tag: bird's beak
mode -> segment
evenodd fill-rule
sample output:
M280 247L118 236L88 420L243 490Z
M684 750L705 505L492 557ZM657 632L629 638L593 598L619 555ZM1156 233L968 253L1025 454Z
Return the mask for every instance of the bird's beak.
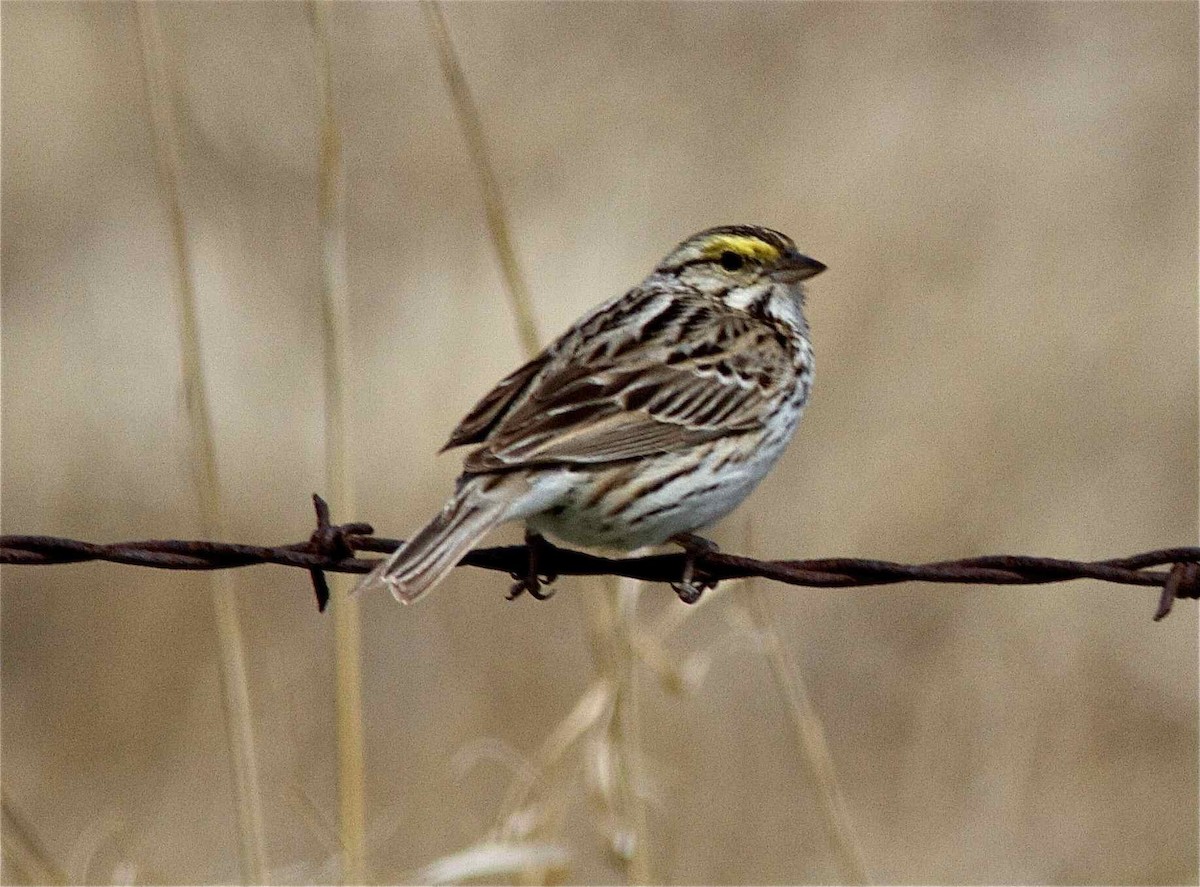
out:
M787 264L773 275L778 279L789 284L797 283L812 277L826 270L827 266L821 262L799 253L796 253L789 257Z

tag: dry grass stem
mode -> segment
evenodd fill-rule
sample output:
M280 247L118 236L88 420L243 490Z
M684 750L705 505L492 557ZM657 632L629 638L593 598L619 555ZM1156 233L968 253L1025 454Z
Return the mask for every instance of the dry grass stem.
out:
M682 695L694 686L693 676L688 672L688 662L670 651L658 638L645 631L638 631L630 638L630 642L639 660L658 680L659 684L663 690L674 695Z
M479 183L488 227L504 278L511 309L523 348L529 358L540 351L540 339L528 287L523 278L509 231L507 217L498 183L490 161L480 115L472 97L452 42L439 4L433 0L423 0L421 6L434 39L442 69Z
M277 866L270 872L274 883L331 883L338 881L347 882L345 874L346 856L338 821L321 808L314 799L299 783L290 786L286 794L289 806L306 827L318 845L314 850L310 848L304 859L289 865ZM375 880L369 867L364 863L362 879L358 883L371 883ZM378 846L379 842L371 843L369 836L365 842L367 846Z
M649 858L649 841L645 808L638 789L641 764L641 725L634 639L637 633L637 604L643 583L634 579L614 578L609 580L609 597L614 629L610 635L612 646L610 660L615 691L606 733L613 752L614 796L619 831L613 844L629 884L648 884L652 879Z
M600 677L580 697L570 712L562 718L543 743L535 759L516 774L501 805L494 834L499 841L506 842L529 836L524 829L530 818L521 814L535 804L532 800L538 787L552 781L568 752L599 723L603 721L611 710L614 687L605 679Z
M509 774L528 779L533 779L532 766L528 759L507 743L499 739L484 737L469 742L457 751L451 761L451 765L458 779L465 778L470 772L486 763L495 764Z
M5 791L0 806L2 810L2 825L0 829L0 846L5 861L11 870L9 882L13 880L11 873L15 873L25 882L33 884L65 884L70 883L65 872L53 861L39 837L22 814L18 811Z
M735 599L743 602L754 630L757 647L766 660L778 692L783 702L801 760L815 790L820 808L843 882L849 884L870 884L865 858L853 827L837 777L821 720L813 705L800 671L776 631L764 596L756 578L745 579L745 591ZM753 522L751 518L747 523L746 552L753 552Z
M78 837L73 844L67 858L66 869L71 884L81 884L98 883L98 879L91 877L90 872L96 857L103 846L107 843L113 842L120 831L124 829L124 823L114 816L99 816L89 824Z
M191 259L178 187L179 153L171 96L168 90L156 5L139 1L136 5L145 91L152 122L155 155L166 207L173 249L180 342L181 374L185 392L203 533L217 539L229 537L222 509L211 417L204 384L195 295L191 273ZM209 575L219 640L222 699L236 795L240 860L243 879L256 883L265 882L267 869L261 798L245 656L233 574L222 571Z
M405 878L409 883L426 884L450 884L472 879L487 879L487 883L502 883L523 872L535 870L562 875L570 864L570 852L560 844L541 842L490 842L477 845L437 860Z
M328 854L340 855L341 847L340 837L336 822L323 811L312 796L300 784L293 784L287 792L287 796L295 813L307 826L310 832L321 844Z
M350 459L351 441L346 415L346 381L348 377L349 325L345 214L345 176L341 140L334 105L327 5L312 1L306 6L313 32L313 44L319 88L320 140L319 188L319 215L322 246L322 288L323 374L325 411L325 481L332 513L348 519L357 513ZM361 623L359 602L349 594L352 578L335 574L330 580L335 649L335 686L340 838L344 856L343 877L346 883L360 883L363 878L365 859L365 766L362 722Z

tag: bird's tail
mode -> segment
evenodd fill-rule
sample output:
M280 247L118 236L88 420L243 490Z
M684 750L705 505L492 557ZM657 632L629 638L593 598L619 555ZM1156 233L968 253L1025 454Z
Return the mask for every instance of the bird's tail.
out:
M439 583L477 541L505 518L512 502L505 484L488 484L496 478L475 477L461 482L455 494L432 521L404 543L361 581L355 590L355 594L385 585L397 600L403 603L411 603Z

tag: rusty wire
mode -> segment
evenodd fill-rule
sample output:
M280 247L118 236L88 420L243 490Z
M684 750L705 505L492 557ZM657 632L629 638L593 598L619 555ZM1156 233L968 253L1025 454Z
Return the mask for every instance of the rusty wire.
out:
M915 581L957 584L1019 585L1043 584L1089 578L1119 584L1161 588L1155 622L1167 616L1175 599L1200 599L1200 547L1176 547L1100 561L1086 562L1029 556L995 555L919 564L848 558L801 560L760 560L715 551L694 555L696 573L711 582L755 576L790 585L824 588L864 587ZM320 611L325 609L330 594L323 572L367 573L377 561L355 557L355 552L391 553L401 541L375 537L371 525L364 523L331 524L327 503L314 494L318 526L308 541L275 547L190 540L155 540L101 544L48 536L0 535L0 564L49 565L99 561L175 570L214 570L266 564L300 567L310 572ZM623 558L608 558L546 544L538 545L537 568L548 580L565 575L613 575L663 583L678 582L686 557L681 553ZM459 564L507 573L519 579L527 574L530 554L525 544L477 549L468 553Z

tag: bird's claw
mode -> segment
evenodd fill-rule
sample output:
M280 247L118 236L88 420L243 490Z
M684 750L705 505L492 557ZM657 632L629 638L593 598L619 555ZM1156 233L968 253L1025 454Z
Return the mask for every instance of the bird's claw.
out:
M554 595L554 591L542 591L541 589L549 585L555 577L547 576L528 576L519 579L513 584L505 599L512 601L526 592L536 600L543 601L548 600Z
M676 593L682 602L689 605L697 602L703 594L705 587L694 582L679 582L675 583L671 583L671 587Z
M697 576L696 557L717 552L719 548L716 543L695 534L685 533L672 537L671 541L683 547L685 554L684 568L679 582L671 583L671 587L685 604L694 604L699 600L704 591L715 588L719 581L706 576Z
M505 598L510 601L527 592L534 600L545 601L553 596L554 591L542 591L543 587L547 587L557 579L556 573L539 573L539 561L551 546L542 535L526 531L525 539L529 556L527 570L524 576L515 573L511 574L516 581Z

